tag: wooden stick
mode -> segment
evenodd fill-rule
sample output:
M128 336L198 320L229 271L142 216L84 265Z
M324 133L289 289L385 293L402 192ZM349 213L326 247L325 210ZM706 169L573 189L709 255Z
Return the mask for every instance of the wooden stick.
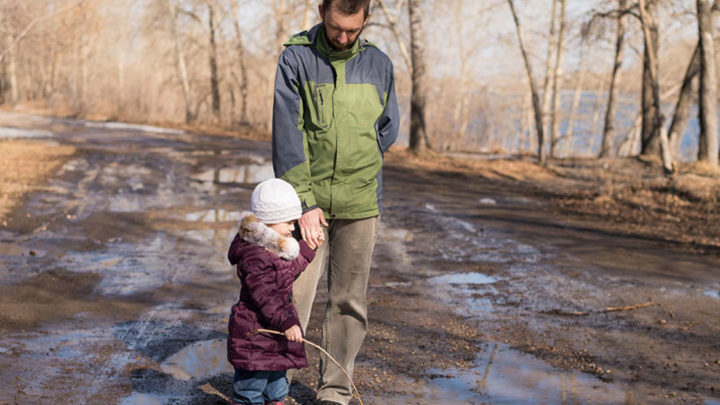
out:
M360 405L364 405L359 392L353 381L349 375L341 365L326 351L318 345L303 338L303 342L317 349L327 356L345 375L348 380L351 384L355 392L355 395L359 401ZM257 329L249 333L249 336L260 333L268 333L278 335L285 336L285 334L281 332L267 329L261 329Z
M604 313L624 311L628 311L652 306L655 303L651 300L644 303L625 306L619 307L607 307L600 312ZM585 316L589 315L594 312L574 311L568 311L557 309L553 309L546 311L542 311L542 313L551 315L572 316Z
M603 310L603 312L608 313L606 312L627 311L642 308L648 307L653 305L653 301L651 300L645 303L631 305L620 307L608 307Z

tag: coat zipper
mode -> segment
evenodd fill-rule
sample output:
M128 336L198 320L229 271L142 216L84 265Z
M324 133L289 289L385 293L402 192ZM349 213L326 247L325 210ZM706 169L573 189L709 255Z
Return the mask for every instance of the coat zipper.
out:
M326 124L324 113L324 100L323 95L321 90L318 90L319 97L320 101L321 108L320 112L321 118L321 123L324 127Z

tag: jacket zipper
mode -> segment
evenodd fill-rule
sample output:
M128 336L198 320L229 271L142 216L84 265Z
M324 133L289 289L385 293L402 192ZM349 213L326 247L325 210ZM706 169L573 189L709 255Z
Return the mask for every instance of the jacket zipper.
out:
M323 95L321 90L318 90L319 97L320 101L321 110L320 111L320 116L321 114L320 120L322 125L325 126L326 124L324 113L324 100Z

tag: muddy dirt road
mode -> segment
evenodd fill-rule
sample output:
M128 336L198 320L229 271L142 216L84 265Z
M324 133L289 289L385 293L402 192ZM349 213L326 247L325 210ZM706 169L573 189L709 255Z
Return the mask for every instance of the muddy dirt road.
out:
M720 257L717 252L700 252L649 238L632 238L558 220L541 194L497 181L390 166L385 171L385 210L370 283L370 332L357 363L355 378L366 404L565 404L720 403ZM255 183L272 175L268 144L150 127L56 119L0 112L0 137L43 139L52 144L72 145L77 151L42 189L31 194L0 229L0 404L30 403L206 404L225 403L221 396L203 391L208 384L228 396L232 375L225 358L226 317L238 295L239 283L224 256L241 211L245 209ZM290 392L294 402L310 405L316 372L312 366L299 373ZM307 338L319 341L320 317L326 297L321 286ZM608 307L648 304L635 310L608 311ZM308 349L311 364L317 364L317 354Z

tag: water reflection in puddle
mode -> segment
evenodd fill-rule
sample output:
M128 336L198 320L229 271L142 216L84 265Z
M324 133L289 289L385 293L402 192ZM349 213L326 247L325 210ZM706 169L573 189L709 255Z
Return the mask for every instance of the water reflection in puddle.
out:
M170 397L152 394L139 393L135 393L132 395L124 399L120 402L120 405L162 405L167 403Z
M234 371L226 359L226 339L215 339L197 342L184 348L180 351L169 358L161 365L161 369L166 373L180 380L186 381L192 378L203 378L226 372L230 373Z
M445 284L477 284L475 285L490 284L495 282L498 280L496 278L480 273L460 273L458 274L450 274L431 278L430 281L434 283Z
M192 222L238 222L241 214L241 211L227 211L223 209L215 209L213 210L198 211L185 214L185 220Z
M479 404L483 403L502 404L595 404L622 403L630 405L637 403L630 387L604 383L595 377L574 371L566 371L553 368L544 362L511 349L504 345L494 344L478 358L478 367L468 371L458 371L457 369L429 370L437 377L427 382L427 388L423 394L426 403L438 403L452 399L452 403L466 403Z
M208 170L203 172L197 173L191 176L195 180L206 182L231 183L258 183L264 180L275 177L271 162L263 164L253 164L242 166Z
M720 299L720 291L716 290L706 290L705 292L704 290L704 295L710 297L717 299Z

